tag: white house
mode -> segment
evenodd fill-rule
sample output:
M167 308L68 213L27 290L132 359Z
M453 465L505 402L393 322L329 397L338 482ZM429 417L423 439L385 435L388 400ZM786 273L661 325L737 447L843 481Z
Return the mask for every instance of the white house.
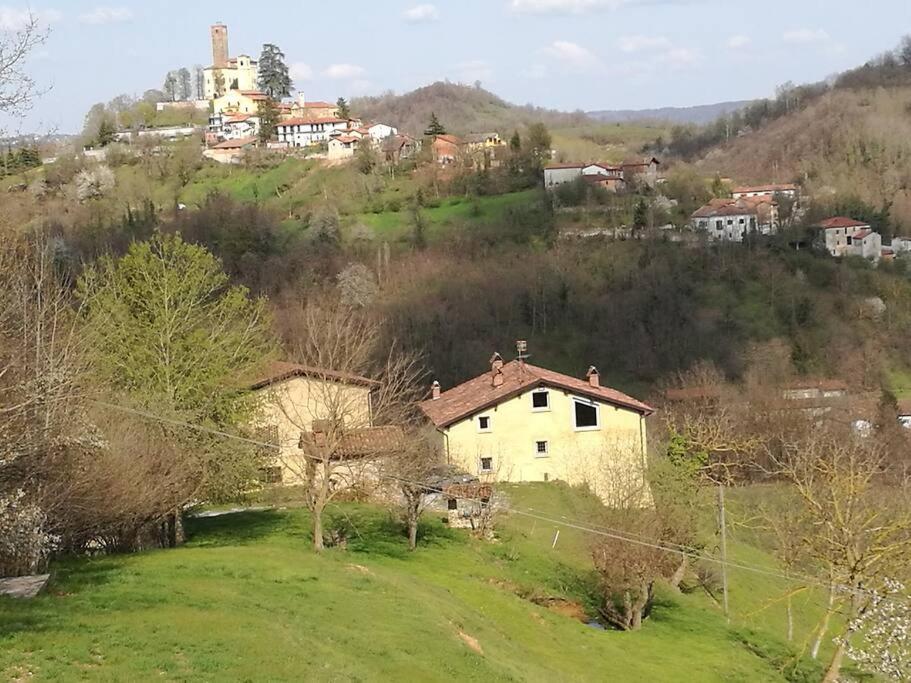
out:
M375 123L371 124L365 124L357 129L359 131L370 137L375 143L379 143L392 136L397 134L398 132L397 128L381 123Z
M548 165L544 169L544 180L546 188L551 188L566 183L571 183L583 175L583 169L587 166L584 164L566 163Z
M304 147L323 142L328 142L334 131L338 131L341 135L348 126L348 120L336 117L325 117L321 118L307 119L294 118L281 121L276 125L276 133L278 141L287 143L292 147Z
M733 190L732 195L734 199L761 197L771 197L777 195L785 196L795 200L799 198L799 188L794 184L766 184L768 185L748 186L737 187Z
M691 218L693 228L706 234L709 240L716 241L742 242L747 235L754 234L768 235L777 232L778 225L777 202L767 197L755 197L753 198L729 199L721 198L712 200L706 205L694 212Z
M869 260L878 261L882 255L882 239L880 234L870 229L862 229L849 238L848 254L855 256L859 256Z
M871 230L869 224L846 217L833 217L822 221L816 226L820 232L820 242L832 256L839 257L851 254L855 235L862 232Z
M257 137L259 133L260 123L260 117L243 114L223 118L221 126L221 137L226 140L233 140L253 137Z

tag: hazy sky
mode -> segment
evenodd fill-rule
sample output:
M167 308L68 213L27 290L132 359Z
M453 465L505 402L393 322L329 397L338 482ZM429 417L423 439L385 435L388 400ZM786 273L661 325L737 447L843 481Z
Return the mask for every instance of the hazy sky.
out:
M510 101L563 109L617 109L690 105L770 95L779 83L813 81L860 63L894 44L911 29L910 0L639 0L372 0L348 0L334 5L310 0L261 1L237 0L122 0L100 5L88 0L46 0L47 4L5 4L0 0L0 30L16 29L29 9L46 20L52 35L29 63L29 71L42 86L51 88L20 127L24 131L78 132L88 107L122 93L140 94L148 88L159 88L168 69L210 63L209 25L220 20L228 24L231 56L244 53L257 57L264 42L276 42L286 53L297 88L314 100L409 89L441 79L481 84Z

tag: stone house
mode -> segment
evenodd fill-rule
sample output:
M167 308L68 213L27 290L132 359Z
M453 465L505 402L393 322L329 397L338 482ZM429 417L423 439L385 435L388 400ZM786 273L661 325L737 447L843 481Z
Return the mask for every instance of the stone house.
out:
M691 223L693 229L706 235L710 241L742 242L749 235L768 235L777 232L779 225L776 201L770 197L760 196L759 197L735 199L715 198L692 214Z

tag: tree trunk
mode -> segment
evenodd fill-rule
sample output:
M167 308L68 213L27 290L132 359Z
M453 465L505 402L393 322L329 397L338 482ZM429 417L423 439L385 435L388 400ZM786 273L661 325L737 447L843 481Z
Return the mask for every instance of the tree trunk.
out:
M830 585L829 597L826 612L819 629L811 651L811 655L814 660L818 658L818 654L823 640L828 630L829 624L834 610L835 590L834 585Z
M679 591L680 584L685 577L688 567L688 555L683 555L681 562L670 579L670 583L673 588Z
M409 550L414 551L416 548L418 526L420 515L421 494L410 491L406 493L406 512L408 532Z
M322 518L323 508L321 505L315 505L312 511L312 523L313 547L316 552L321 552L324 550L323 527L323 522Z
M847 638L838 641L836 648L829 665L823 678L821 683L837 683L843 658L846 650L846 642Z
M418 521L417 516L410 516L408 522L408 528L409 550L414 551L416 548L417 539Z
M793 611L792 600L792 596L789 594L787 598L787 638L788 642L792 642L794 634Z

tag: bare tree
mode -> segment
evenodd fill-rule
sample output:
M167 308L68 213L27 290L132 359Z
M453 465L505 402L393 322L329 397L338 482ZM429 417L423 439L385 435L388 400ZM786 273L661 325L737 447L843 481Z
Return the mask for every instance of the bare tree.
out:
M418 528L421 515L430 497L439 493L443 461L438 442L431 436L419 430L409 433L404 446L400 451L385 459L382 470L384 476L396 484L400 497L399 511L406 530L410 550L416 550Z
M24 70L27 59L36 47L44 43L48 34L41 26L37 16L29 15L22 27L17 30L0 34L0 113L16 116L21 115L29 109L38 93L36 83Z
M421 395L419 380L423 373L417 356L402 352L394 343L387 349L380 348L382 323L368 313L325 298L322 303L308 302L292 315L295 360L310 368L310 391L306 401L296 401L289 395L275 397L279 409L302 435L299 449L286 450L283 464L305 485L307 505L312 515L313 546L318 552L324 548L323 514L328 504L337 496L376 476L378 459L401 452L405 446L403 427L415 423L416 403ZM369 402L364 395L364 385L369 387Z

